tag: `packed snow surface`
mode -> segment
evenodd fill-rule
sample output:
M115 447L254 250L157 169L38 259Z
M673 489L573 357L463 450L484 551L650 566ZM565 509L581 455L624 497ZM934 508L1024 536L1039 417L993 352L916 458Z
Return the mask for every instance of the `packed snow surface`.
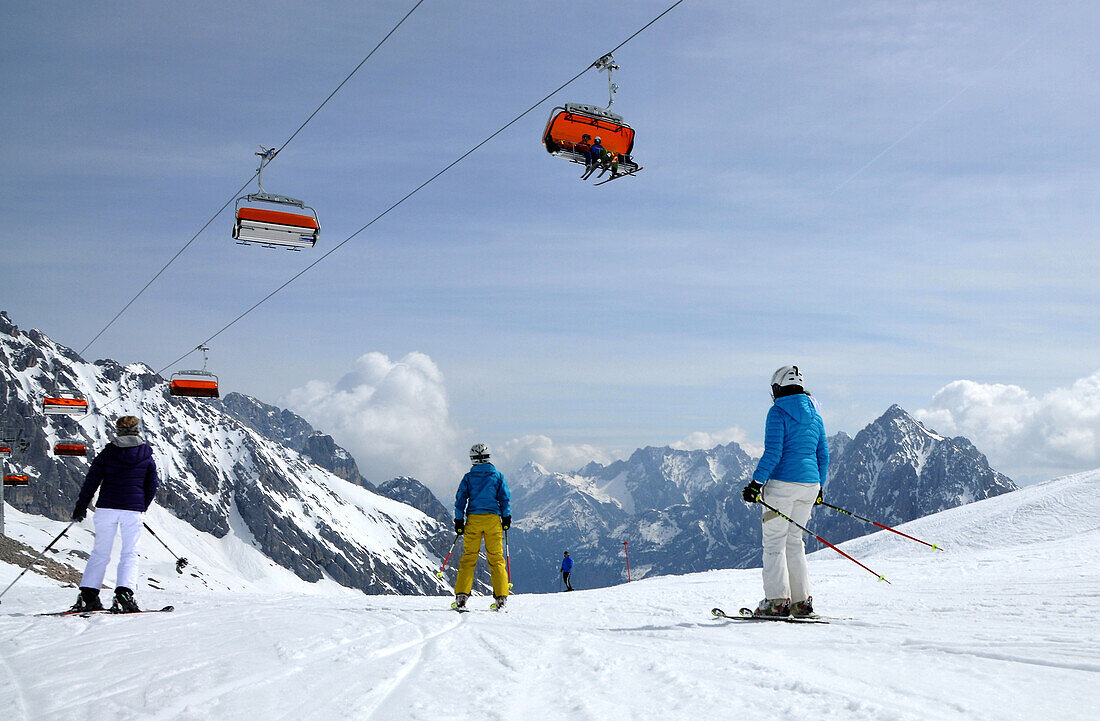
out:
M443 597L364 596L325 582L306 592L294 577L272 576L265 582L249 548L191 548L195 568L205 568L206 584L175 574L170 560L146 538L147 567L163 590L143 587L137 599L147 607L175 604L174 614L48 618L32 614L70 605L76 591L29 573L0 605L0 719L85 720L424 719L557 719L697 721L713 719L788 719L979 720L1094 719L1100 704L1100 478L1099 471L1060 479L912 522L902 530L943 546L939 552L883 531L842 547L892 582L888 585L827 548L810 557L817 610L833 619L829 625L725 621L709 616L714 605L733 612L760 599L760 570L730 570L651 579L612 588L545 595L525 595L520 577L506 613L493 613L485 596L472 599L473 612L458 616ZM62 525L15 515L9 531L26 526L27 543L51 538ZM238 557L252 565L249 583L227 577ZM0 584L6 586L18 569L0 564ZM186 542L165 517L159 520L175 542ZM584 558L576 558L576 584L583 587Z

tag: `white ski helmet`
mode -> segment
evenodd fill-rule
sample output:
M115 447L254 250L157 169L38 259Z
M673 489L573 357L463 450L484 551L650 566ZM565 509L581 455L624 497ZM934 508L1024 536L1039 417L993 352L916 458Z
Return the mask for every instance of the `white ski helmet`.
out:
M803 377L797 366L783 366L776 370L772 377L771 384L773 389L777 387L795 386L804 387Z
M470 459L473 464L488 463L490 456L490 451L488 445L481 443L473 445L470 450Z

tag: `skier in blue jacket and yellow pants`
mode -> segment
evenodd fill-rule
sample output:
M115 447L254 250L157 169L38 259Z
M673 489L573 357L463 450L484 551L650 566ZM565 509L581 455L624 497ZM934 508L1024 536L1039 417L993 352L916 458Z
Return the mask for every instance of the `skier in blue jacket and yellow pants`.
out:
M753 503L761 500L803 526L808 522L813 506L822 502L829 461L829 454L823 422L815 404L804 389L802 375L797 366L782 366L772 376L773 405L767 415L765 434L765 450L753 475L753 481L743 489L743 500ZM763 508L762 527L764 598L755 610L755 615L808 617L814 615L801 529L770 510Z
M489 461L490 455L488 446L478 443L470 449L471 470L464 475L456 494L454 527L456 533L462 535L464 547L455 588L456 599L454 606L457 610L463 610L472 589L477 561L483 538L491 574L496 610L502 609L509 594L509 581L503 549L503 533L510 528L511 517L509 488L504 477Z

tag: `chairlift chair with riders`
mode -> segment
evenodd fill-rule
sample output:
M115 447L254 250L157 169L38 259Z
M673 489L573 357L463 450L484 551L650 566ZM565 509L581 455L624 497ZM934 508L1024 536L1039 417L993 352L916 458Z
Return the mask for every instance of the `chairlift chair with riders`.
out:
M609 91L609 104L605 109L595 105L576 103L567 103L552 110L543 135L544 146L551 155L584 165L588 168L582 178L587 178L595 168L589 156L589 150L594 140L599 137L601 146L617 161L617 167L612 168L612 176L599 184L627 175L633 175L642 169L631 156L634 147L635 131L621 116L611 111L617 86L612 81L612 71L619 68L610 54L602 57L593 64L597 69L608 73ZM602 168L601 175L609 168Z
M267 149L260 145L260 163L257 173L258 192L242 196L236 200L236 220L232 235L239 243L245 245L255 243L272 248L280 246L297 251L304 247L313 247L317 242L320 228L317 213L300 200L264 191L262 184L262 169L278 154L274 148ZM251 207L243 204L263 203L284 208L279 210L262 207ZM309 211L310 215L286 211L287 206Z
M58 393L47 396L43 399L43 412L47 415L66 415L73 416L86 414L88 411L88 403L86 399L74 393Z
M3 477L3 482L5 486L13 487L20 486L29 486L29 476L20 474L10 474Z
M204 343L195 349L203 352L203 368L199 370L182 370L172 375L170 383L170 395L180 397L205 398L219 398L218 377L212 373L206 370L207 362L207 353L209 349Z

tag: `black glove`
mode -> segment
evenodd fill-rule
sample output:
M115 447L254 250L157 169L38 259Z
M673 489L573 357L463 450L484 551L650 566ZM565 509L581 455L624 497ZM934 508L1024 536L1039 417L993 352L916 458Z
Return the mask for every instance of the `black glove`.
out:
M745 502L754 503L761 501L761 496L762 484L755 481L752 481L743 489L742 496Z
M464 532L464 519L455 519L454 524L455 533L461 536Z
M820 489L817 498L815 502L815 505L819 505L823 503L823 489Z
M502 516L502 528L505 532L510 529L511 521L511 516Z
M86 517L87 513L87 508L78 506L74 510L71 517L74 522L79 522L83 521Z

